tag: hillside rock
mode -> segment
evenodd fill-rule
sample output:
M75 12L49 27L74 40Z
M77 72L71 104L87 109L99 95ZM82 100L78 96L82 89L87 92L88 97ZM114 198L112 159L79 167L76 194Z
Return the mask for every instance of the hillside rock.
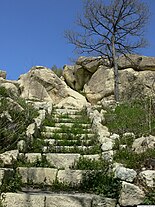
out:
M103 64L102 63L102 61L101 57L87 57L81 56L81 58L80 56L76 62L76 64L81 66L88 71L92 73L96 72L97 68L98 70L99 65Z
M17 160L17 159L19 152L18 150L10 150L12 151L7 151L1 154L0 155L0 159L4 165L11 165L13 161Z
M110 68L110 65L107 60L104 60L99 57L85 57L81 56L76 62L75 66L65 66L63 74L65 81L70 87L76 90L84 90L86 97L91 104L95 104L99 101L104 102L104 99L113 100L114 90L114 77L113 68ZM155 88L154 84L155 76L155 57L150 57L142 56L134 54L130 54L125 56L123 55L118 58L119 74L119 81L120 99L123 100L129 100L127 99L143 96L154 96L154 92Z
M122 183L122 187L119 200L119 204L122 206L134 206L142 203L144 199L145 195L143 191L137 186L133 184L128 183L123 181Z
M115 170L114 169L115 177L125 181L128 182L134 182L132 181L136 178L137 174L136 171L135 171L132 169L126 168L122 166L117 166Z
M155 81L155 71L142 71L140 72L136 71L132 68L126 68L128 69L120 70L119 73L119 81L120 99L123 100L128 100L132 98L139 98L147 96L154 96L155 84L154 79ZM113 69L107 68L104 67L106 66L100 66L98 70L93 74L90 80L86 85L85 83L84 89L86 96L88 100L89 101L94 104L101 100L102 103L106 101L103 100L109 100L108 103L112 101L113 99L114 89L114 78Z
M63 76L67 85L71 87L71 88L76 90L79 91L83 89L84 84L88 82L89 81L91 76L92 76L92 73L81 66L79 65L70 66L66 65L65 64L63 72Z
M155 136L150 135L146 137L142 137L135 139L135 140L132 145L132 149L137 153L142 153L146 151L148 149L154 149L155 143Z
M135 70L141 71L148 70L155 71L155 57L139 56L141 55L133 54L128 54L125 56L123 55L118 58L118 65L120 69L133 68Z
M146 171L142 171L139 175L140 178L144 185L148 185L146 186L153 188L155 183L155 170L144 170Z
M71 103L72 101L72 106L77 105L75 106L81 108L86 104L86 100L85 97L68 87L65 82L60 79L53 71L45 67L41 66L36 66L32 68L31 69L27 74L21 75L18 81L19 86L21 91L21 97L27 99L31 100L53 102L51 103L57 104L63 101L63 103L65 106Z
M98 70L93 74L90 80L86 85L85 83L84 89L87 98L90 102L95 104L96 103L104 97L110 96L110 95L114 94L114 79L113 70L110 69L104 66L100 66Z

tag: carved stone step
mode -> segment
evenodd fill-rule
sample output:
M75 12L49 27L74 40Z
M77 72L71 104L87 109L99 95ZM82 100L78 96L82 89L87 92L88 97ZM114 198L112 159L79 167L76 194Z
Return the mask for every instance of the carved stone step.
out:
M51 133L52 132L64 132L65 133L66 131L66 134L68 130L70 132L71 129L68 127L64 128L58 127L53 127L45 126L45 132ZM92 129L88 128L90 129L83 129L82 127L81 131L75 128L75 134L80 134L82 133L80 132L84 133L88 133L92 132ZM76 132L77 130L77 133Z
M64 119L71 119L69 118L74 119L80 119L81 117L81 115L79 114L53 114L51 115L55 118L61 119L59 118Z
M74 155L70 154L64 154L60 153L62 154L54 153L46 153L48 154L44 153L43 155L40 153L26 153L25 155L22 153L20 153L19 156L25 156L25 158L28 163L33 163L37 161L35 160L39 160L41 161L42 156L45 156L45 159L47 154L48 156L47 155L48 159L48 161L52 166L57 168L62 167L63 164L62 163L64 160L66 163L68 159L70 163L69 165L79 160L79 158L86 158L92 160L98 160L100 158L100 154L87 155L73 154ZM8 168L1 168L0 170L5 171L9 170L13 171L12 169ZM68 166L67 164L65 167ZM63 160L62 162L60 161Z
M87 146L90 145L92 140L90 139L85 140L73 139L66 139L68 140L64 139L58 139L60 140L52 139L44 139L45 143L49 145L47 146L52 146L50 145L54 146L55 145L60 146L64 146L66 143L70 146L76 146L74 145L78 146L85 145Z
M74 139L78 138L83 139L89 139L94 137L96 135L92 133L84 134L80 134L74 135L76 134L70 133L69 135L65 133L61 133L47 132L43 132L41 133L45 138L49 138L58 137L58 139L63 138L61 139L65 138L66 140L67 136L70 140L71 137Z
M80 115L78 118L78 116L74 118L69 117L67 118L53 118L53 121L57 123L61 123L59 122L64 123L80 123L80 124L84 122L84 123L88 123L88 124L91 122L87 121L84 120L84 121L81 119L80 120Z
M31 167L18 167L18 169L17 169L21 177L23 185L24 184L26 184L31 186L38 185L38 187L41 183L44 186L52 186L55 181L57 181L63 183L70 184L79 185L82 180L82 178L84 171L80 170L69 170L71 169L65 170L60 170L52 168Z
M60 127L64 126L69 127L73 127L74 126L78 128L81 127L84 129L86 129L91 128L91 124L79 124L79 127L78 124L72 123L66 123L60 122L62 123L55 123L55 127Z
M67 169L72 166L73 166L74 163L79 160L80 156L80 154L76 153L77 154L73 153L72 154L70 153L47 153L46 156L47 161L52 165L50 166L53 166L59 169L61 168L66 169Z
M97 200L101 202L101 198L99 196L91 194L81 194L77 193L69 194L65 193L65 194L52 193L48 192L47 193L42 192L38 193L32 192L28 192L26 193L7 193L3 194L2 204L6 207L45 207L43 206L50 207L91 207L94 199L95 201L95 205ZM116 205L116 201L113 199L109 199L108 198L108 202L103 201L105 202L103 203L111 204L107 206L109 206L113 207ZM100 204L98 201L97 205L100 206ZM109 200L111 200L111 203L108 203L110 202ZM105 197L104 200L106 199Z
M54 109L53 113L56 114L78 114L80 111L76 109Z

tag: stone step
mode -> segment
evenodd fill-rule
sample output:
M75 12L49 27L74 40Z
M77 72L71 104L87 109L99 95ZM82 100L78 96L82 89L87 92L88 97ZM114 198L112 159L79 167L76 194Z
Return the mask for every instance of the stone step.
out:
M42 183L42 186L51 186L53 185L55 181L62 183L68 184L68 185L72 184L78 186L82 180L83 174L86 171L80 170L69 170L71 169L64 170L60 170L52 168L33 167L18 167L17 169L19 174L20 174L22 181L22 183L27 185L34 186L40 186Z
M81 117L81 115L79 114L52 114L53 118L60 119L80 119Z
M86 121L79 118L81 117L74 118L74 119L70 117L66 118L53 118L53 121L56 123L80 123L80 124L84 122L84 123L88 123L89 125L90 121Z
M64 150L65 151L74 150L77 151L75 150L79 151L82 150L82 151L91 149L94 147L92 146L69 146L63 145L65 146L53 146L52 149L57 151L61 150L59 151L63 151Z
M73 123L68 123L58 122L60 123L55 123L55 127L63 127L63 126L67 127L71 127L75 126L75 128L83 127L81 128L86 129L91 128L91 124L84 124L80 123L82 124L75 123L77 124ZM79 126L78 127L78 125L79 125Z
M33 163L39 160L41 161L42 156L45 156L45 159L47 154L47 160L51 165L52 166L56 168L64 168L64 165L67 170L70 166L70 165L72 166L75 162L79 160L79 158L85 158L93 160L98 160L100 158L100 154L84 155L76 154L69 154L47 153L42 154L40 153L26 153L25 156L22 152L21 154L20 152L19 157L24 156L28 163ZM12 171L12 169L8 168L3 168L0 170L8 170ZM69 163L70 164L66 164L68 159ZM64 162L66 163L63 163Z
M96 135L92 133L84 134L80 134L76 135L72 133L69 134L69 135L65 133L61 132L62 133L47 132L42 132L40 133L44 136L42 137L49 138L58 137L58 139L62 138L61 139L65 138L65 140L68 136L68 139L73 138L73 139L77 138L82 139L89 139L94 137Z
M54 109L53 114L74 114L74 115L79 113L81 111L77 109L62 109L56 108L58 109Z
M82 155L87 154L92 154L101 153L101 151L100 146L96 146L98 145L94 146L60 146L44 147L43 152L45 153L49 153L53 154L51 153L56 154L54 153L70 154L72 155L74 153L78 153Z
M78 153L71 153L73 154L69 153L47 153L43 154L46 158L47 161L52 167L60 169L60 168L67 169L72 166L73 166L74 163L79 160L80 156L80 154ZM26 160L31 163L34 163L38 158L40 161L42 156L41 153L26 153L25 156ZM20 155L22 155L21 153Z
M90 139L85 140L73 139L57 139L59 140L55 139L44 139L44 142L49 146L53 145L52 146L56 145L59 146L64 146L66 144L70 146L74 146L77 145L75 146L87 145L85 146L91 145L92 140Z
M60 140L56 140L56 143L54 143L58 146L64 146L65 142L66 144L67 145L68 143L68 146L86 146L84 145L88 146L91 145L92 140L91 139L83 140L78 140L80 139L72 140L74 139L70 140L65 140L65 141L62 139Z
M99 201L96 206L100 206L101 200L101 198L99 196L91 194L69 193L71 194L65 193L60 193L62 194L47 192L20 192L18 193L4 193L1 197L2 201L2 205L6 207L54 207L92 207L93 200L94 200L96 204L97 199ZM115 207L116 201L113 199L111 199L111 204L107 206ZM104 201L102 202L105 203L107 202ZM107 198L103 199L105 200ZM108 202L109 204L109 199Z
M72 166L73 166L75 162L79 160L80 156L80 154L76 153L47 153L46 156L47 161L52 165L50 166L53 166L59 169L62 168L60 169L64 168L62 169L68 169Z
M64 127L60 128L62 127L52 127L46 126L44 127L45 131L46 132L50 133L53 132L57 132L61 133L62 132L67 133L69 131L70 133L71 129L71 128L68 127L64 128L66 127L62 128ZM88 128L89 129L78 128L80 129L79 131L77 127L77 129L75 128L74 128L76 133L76 130L77 130L77 133L74 134L82 134L79 132L88 133L92 132L92 129Z

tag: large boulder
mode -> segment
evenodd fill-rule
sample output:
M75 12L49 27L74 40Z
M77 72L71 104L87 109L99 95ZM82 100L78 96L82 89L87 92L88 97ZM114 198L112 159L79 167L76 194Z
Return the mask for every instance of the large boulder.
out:
M99 65L103 64L103 62L101 58L102 57L87 57L81 56L81 58L80 56L76 62L76 64L81 66L88 71L92 73L96 72L97 68L98 70Z
M136 70L141 71L146 70L150 70L155 71L155 57L152 57L142 56L135 54L126 54L128 55L123 55L118 58L118 65L120 69L133 68Z
M140 154L138 153L142 153L144 152L148 149L154 149L155 143L155 136L150 135L146 137L142 137L135 139L132 145L132 149L137 153Z
M72 106L75 106L81 108L87 103L85 97L68 87L65 82L58 77L53 71L45 67L41 66L36 66L32 68L31 69L28 73L21 75L18 81L19 86L21 91L21 97L29 100L53 102L54 104L58 104L63 101L63 103L65 106L71 103L72 101ZM71 98L70 102L67 100Z
M144 185L145 186L153 188L155 183L155 170L146 170L141 172L140 171L139 177L141 181Z
M87 98L90 102L95 104L96 103L104 97L110 96L110 95L114 94L114 77L113 70L108 68L104 66L100 66L98 70L94 73L90 80L86 85L85 83L84 89Z
M99 101L106 102L107 100L111 102L114 100L114 75L113 68L110 67L110 65L106 59L105 60L100 57L85 57L81 56L76 62L75 66L65 66L63 74L65 81L70 87L78 91L83 90L89 102L95 104ZM118 58L119 74L119 88L120 100L127 100L133 98L141 98L147 96L154 96L155 84L155 57L149 57L132 54L127 55L123 55Z
M132 98L140 98L148 96L155 96L154 89L155 91L155 71L136 71L132 68L128 68L123 70L119 70L119 88L120 100L128 100ZM98 70L93 74L91 78L87 84L85 84L84 89L88 101L94 104L101 100L101 102L105 102L105 99L110 101L110 103L113 99L114 91L114 77L113 68L108 68L104 66L100 66ZM109 101L108 104L109 106Z
M124 181L122 183L122 188L120 193L119 204L122 206L134 206L142 203L144 199L145 195L145 193L137 186L133 184L128 183Z
M118 165L120 166L117 166L114 170L115 177L127 182L133 182L137 175L136 171L135 171L132 169L126 168L122 166Z
M63 72L63 76L67 85L71 87L71 88L76 90L79 91L83 89L84 84L88 82L89 81L91 76L92 76L92 73L81 66L80 65L68 66L70 65L65 65L64 68Z

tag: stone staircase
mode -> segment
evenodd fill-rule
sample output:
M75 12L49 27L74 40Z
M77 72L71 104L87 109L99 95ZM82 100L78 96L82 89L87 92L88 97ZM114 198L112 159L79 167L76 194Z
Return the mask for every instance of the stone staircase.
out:
M80 111L76 109L64 109L54 108L52 114L44 120L43 127L39 138L32 139L29 147L20 151L16 165L13 170L11 166L3 166L7 168L0 168L0 179L3 183L6 178L9 179L8 176L10 172L10 179L14 170L21 180L21 188L15 192L10 192L2 193L1 198L2 204L6 207L12 206L13 207L76 207L115 206L115 200L113 199L104 198L104 199L97 195L84 193L80 187L82 180L84 171L76 168L76 163L81 159L86 158L92 160L98 160L101 155L101 149L96 135L92 130L90 121L85 111ZM13 178L11 182L13 182Z

